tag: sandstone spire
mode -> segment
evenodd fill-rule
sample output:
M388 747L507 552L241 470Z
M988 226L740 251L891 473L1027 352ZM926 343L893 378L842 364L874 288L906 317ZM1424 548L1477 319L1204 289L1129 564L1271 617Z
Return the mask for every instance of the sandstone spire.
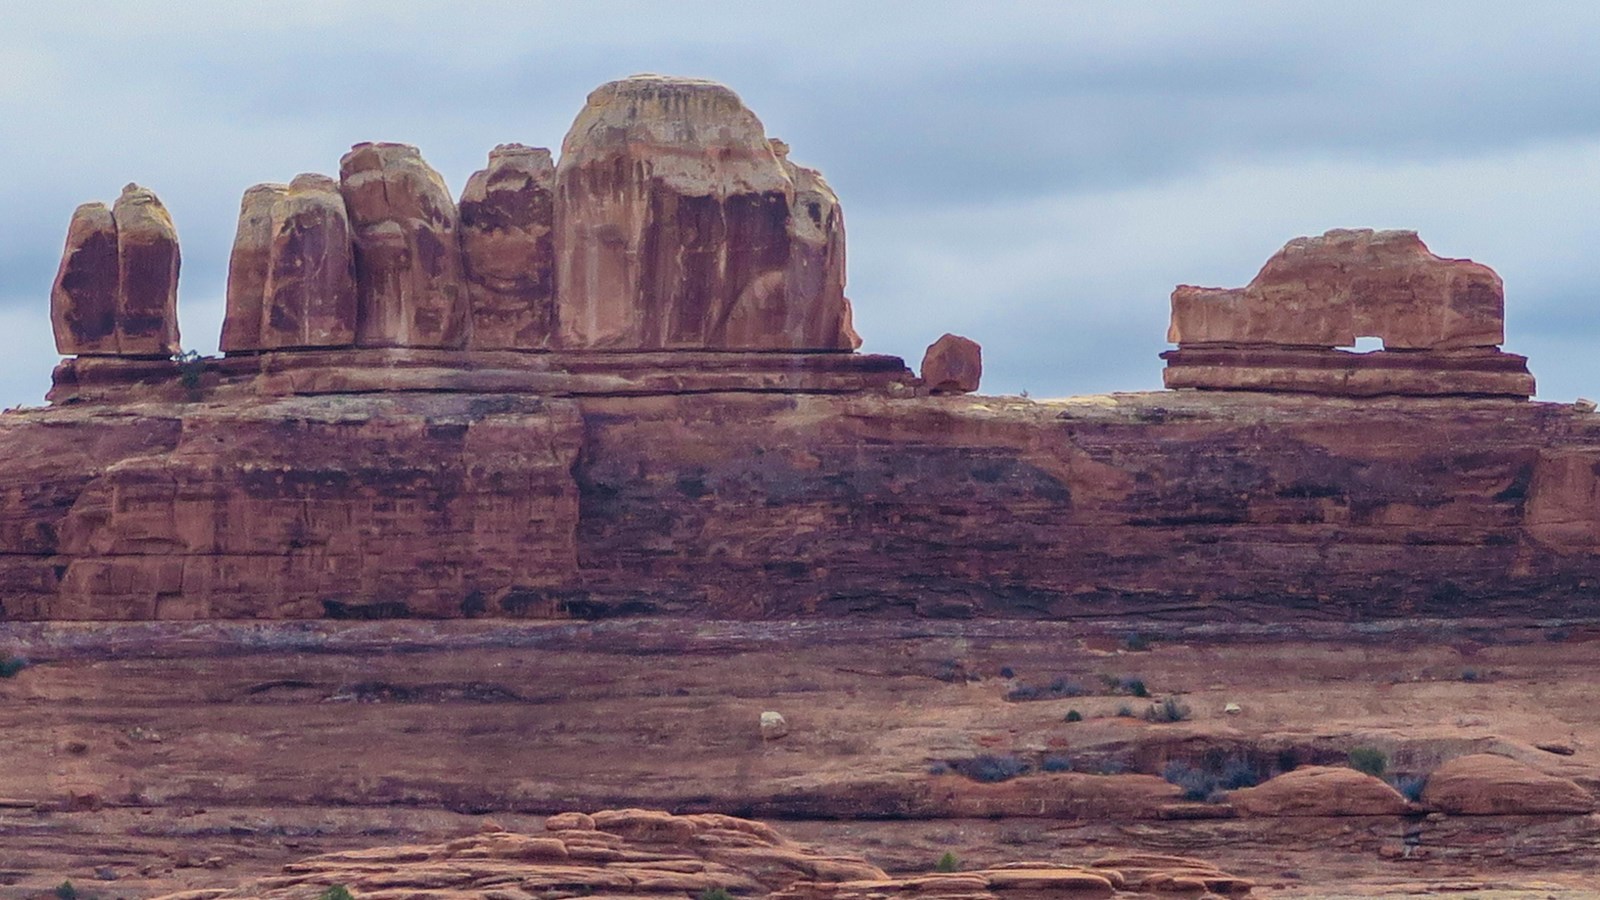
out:
M471 346L478 349L548 349L553 342L555 317L553 207L555 169L549 150L504 143L490 152L487 167L471 175L460 199L461 239L465 281L472 317Z
M130 183L109 211L101 202L82 205L74 212L63 257L52 292L52 319L58 352L65 354L165 357L179 351L176 297L180 260L177 233L168 212L152 191Z
M356 281L359 289L357 342L360 346L457 348L465 344L468 328L467 302L463 287L458 212L441 176L422 159L416 147L395 143L359 143L341 159L340 184L354 236Z
M848 350L856 346L842 298L843 258L837 204L815 178L797 192L796 171L778 158L758 119L729 88L704 80L641 75L603 85L591 94L564 141L556 181L557 314L561 346L570 349L745 349ZM798 194L809 197L803 211L811 223L795 223ZM839 235L831 251L830 227Z

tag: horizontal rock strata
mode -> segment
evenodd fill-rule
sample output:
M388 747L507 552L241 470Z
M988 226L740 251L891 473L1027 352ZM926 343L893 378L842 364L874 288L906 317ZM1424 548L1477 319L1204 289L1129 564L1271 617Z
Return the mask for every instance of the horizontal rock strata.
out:
M764 394L522 396L417 392L374 397L305 396L199 405L174 402L51 408L0 417L5 518L0 523L0 598L7 618L301 617L326 615L591 616L678 612L731 617L1163 615L1202 618L1253 610L1317 617L1595 614L1586 585L1600 584L1600 516L1590 499L1600 491L1600 419L1563 405L1487 400L1363 401L1161 393L1047 403L953 396L934 403L870 395Z

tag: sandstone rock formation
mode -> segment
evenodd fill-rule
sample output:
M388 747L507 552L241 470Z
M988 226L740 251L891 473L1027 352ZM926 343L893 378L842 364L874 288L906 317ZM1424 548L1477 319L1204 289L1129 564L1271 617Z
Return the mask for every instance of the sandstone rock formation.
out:
M758 120L731 90L714 82L642 75L604 85L592 93L563 142L556 178L557 286L560 345L568 349L850 350L858 345L843 294L843 232L837 202L820 177L779 158Z
M1167 354L1166 386L1243 390L1272 390L1364 396L1383 394L1530 396L1534 388L1523 359L1497 350L1503 339L1503 283L1490 268L1467 260L1443 259L1432 254L1413 231L1338 230L1290 241L1246 287L1237 290L1180 286L1174 290L1168 340L1180 346ZM1353 347L1358 337L1381 337L1385 350L1366 354L1335 353L1334 348Z
M1344 767L1304 766L1273 778L1260 785L1229 793L1229 802L1243 813L1265 816L1382 816L1403 814L1409 809L1405 798L1395 789L1376 777Z
M1466 815L1584 814L1596 810L1596 799L1586 790L1571 780L1546 774L1513 759L1493 754L1474 754L1449 760L1430 773L1422 797L1423 803L1445 812Z
M428 347L459 348L465 344L469 328L468 300L463 281L458 211L441 177L422 158L416 147L395 143L361 143L340 159L340 186L353 231L360 314L355 340L362 347Z
M718 889L740 896L774 896L792 900L880 897L890 893L909 893L941 900L987 900L1041 896L1093 897L1132 893L1245 895L1253 885L1199 860L1171 856L1133 855L1104 858L1085 868L1039 862L972 872L893 878L859 858L827 856L790 840L762 823L718 814L676 816L647 810L606 810L591 815L567 813L549 817L544 834L516 834L490 825L477 834L434 845L384 847L327 854L286 865L281 875L258 879L233 888L168 895L167 900L231 900L235 898L298 898L340 884L358 896L378 900L448 892L453 896L569 896L690 898Z
M920 368L921 377L927 388L934 393L970 393L977 390L981 379L982 367L981 346L968 338L946 333L926 349Z
M488 166L470 176L459 203L464 271L472 318L471 347L482 349L549 349L552 345L555 329L554 165L549 150L504 143L490 152Z
M51 311L57 349L64 355L107 355L166 358L178 352L180 341L175 307L180 259L177 235L169 214L152 191L129 183L110 210L98 202L80 206L73 215L62 261L51 293Z
M350 225L338 184L326 176L302 173L287 186L264 184L248 189L242 202L238 229L230 261L226 313L220 346L224 352L349 346L354 342L357 319L357 296Z

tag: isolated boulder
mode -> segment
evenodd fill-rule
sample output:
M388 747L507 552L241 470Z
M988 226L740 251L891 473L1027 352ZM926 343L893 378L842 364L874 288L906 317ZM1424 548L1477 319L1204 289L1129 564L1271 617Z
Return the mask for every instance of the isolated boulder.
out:
M441 176L424 161L415 146L396 143L358 143L340 161L340 188L348 211L355 249L355 267L359 309L358 346L449 348L463 347L468 329L467 299L463 284L458 212Z
M928 389L935 393L969 393L977 390L982 375L982 358L980 344L965 337L946 333L926 349L921 365L921 377Z

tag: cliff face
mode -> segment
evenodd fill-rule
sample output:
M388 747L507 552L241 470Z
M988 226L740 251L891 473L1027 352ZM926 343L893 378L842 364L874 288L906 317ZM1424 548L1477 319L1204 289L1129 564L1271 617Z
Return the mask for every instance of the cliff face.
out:
M832 615L1053 617L1129 613L1205 618L1260 610L1316 616L1596 612L1600 420L1562 405L1485 400L1352 401L1187 392L1119 395L1055 402L973 398L736 394L555 398L476 394L299 397L220 404L147 403L38 410L0 418L4 510L0 575L7 618L105 618L477 616L590 617L651 613L783 618Z

